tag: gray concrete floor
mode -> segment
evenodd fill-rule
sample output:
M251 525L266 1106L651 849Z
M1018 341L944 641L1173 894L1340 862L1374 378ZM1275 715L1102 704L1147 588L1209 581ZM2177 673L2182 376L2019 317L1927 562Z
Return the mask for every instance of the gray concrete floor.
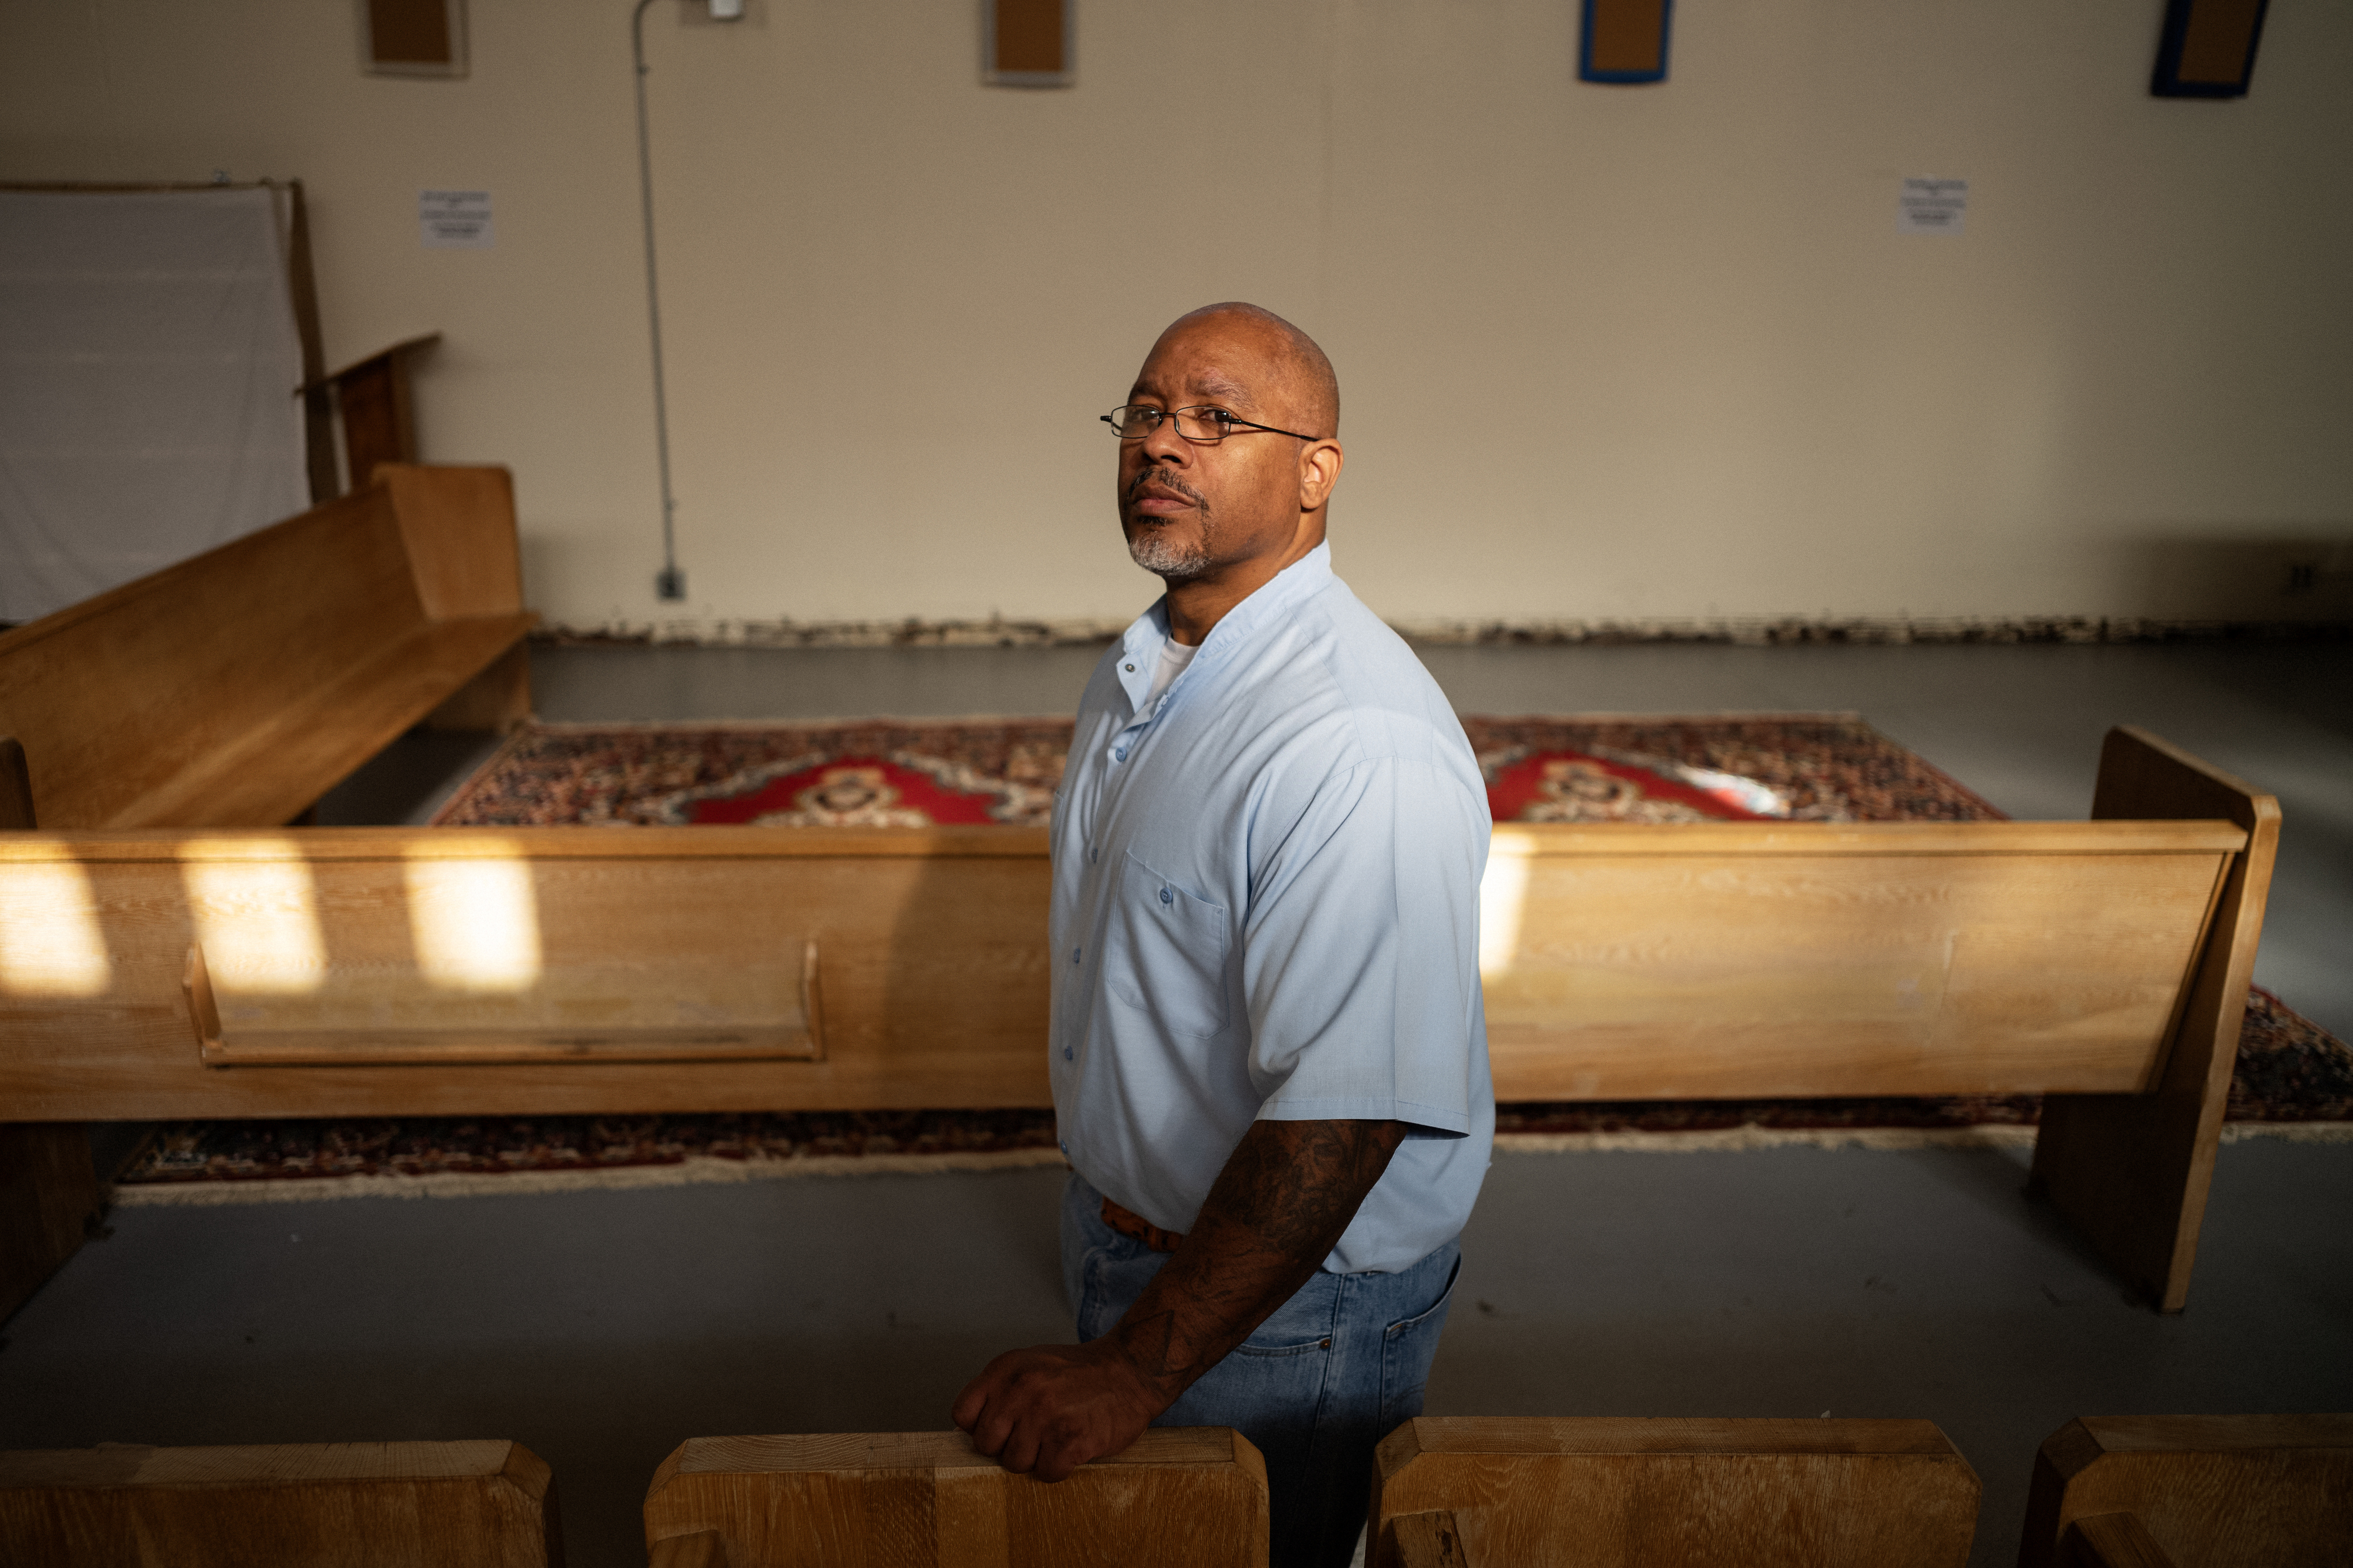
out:
M654 1465L684 1436L738 1431L938 1428L956 1387L997 1349L1068 1336L1052 1252L1055 1173L834 1178L529 1197L128 1209L8 1323L0 1348L0 1447L509 1436L554 1464L575 1568L641 1563L636 1512ZM2166 1320L2143 1310L2050 1214L2021 1198L2021 1156L1996 1150L1501 1156L1465 1239L1465 1270L1429 1393L1432 1414L1913 1415L1938 1422L1986 1484L1974 1565L2012 1562L2035 1445L2073 1414L2353 1409L2353 1147L2253 1141L2221 1150L2189 1312ZM2352 1034L2353 649L2228 646L2100 648L1437 648L1426 657L1461 708L1485 712L1853 709L2018 816L2081 816L2104 727L2137 721L2282 795L2288 826L2260 976L2337 1032ZM1093 657L1089 650L768 650L538 649L541 714L573 721L1067 711ZM329 820L407 820L429 815L482 742L416 735L330 802Z

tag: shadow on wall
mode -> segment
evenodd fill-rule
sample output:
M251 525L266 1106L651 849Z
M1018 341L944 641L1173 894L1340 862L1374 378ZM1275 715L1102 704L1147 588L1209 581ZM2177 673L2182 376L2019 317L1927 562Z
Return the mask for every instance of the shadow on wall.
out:
M2139 541L2119 547L2115 581L2118 598L2146 607L2140 614L2148 618L2170 620L2294 623L2353 623L2353 523L2336 535L2211 538L2186 536Z

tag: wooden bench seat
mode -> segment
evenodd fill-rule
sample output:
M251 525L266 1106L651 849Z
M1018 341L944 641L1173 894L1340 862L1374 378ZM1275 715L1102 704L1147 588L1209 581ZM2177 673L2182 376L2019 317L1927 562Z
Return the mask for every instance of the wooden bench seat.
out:
M720 1437L690 1439L663 1461L649 1489L643 1510L651 1568L1263 1568L1269 1554L1269 1510L1263 1461L1255 1447L1230 1428L1151 1428L1122 1454L1085 1466L1058 1484L1012 1473L974 1450L962 1432Z
M498 729L528 716L527 670L521 644L535 618L522 609L511 485L504 469L383 465L377 484L0 636L0 733L22 744L36 821L45 827L268 826L287 823L405 730L427 720Z
M1386 1437L1377 1451L1367 1560L1377 1568L1492 1568L1554 1563L1598 1568L1963 1568L1969 1556L1981 1490L1977 1474L1932 1423L1915 1420L1417 1418Z
M1047 836L1035 829L569 828L0 834L0 1120L1008 1107L1048 1104ZM2260 926L2278 814L2273 803L2145 735L2111 736L2092 823L1615 825L1499 827L1482 903L1482 955L1499 1100L2046 1093L2034 1181L2168 1310L2184 1300Z
M2072 1422L2041 1445L2034 1469L2019 1561L2021 1568L2334 1568L2353 1560L2353 1415L2087 1416Z
M560 1568L563 1556L552 1477L546 1463L512 1441L470 1441L180 1447L111 1445L90 1449L0 1452L0 1562L45 1568L121 1568L153 1564L180 1568Z

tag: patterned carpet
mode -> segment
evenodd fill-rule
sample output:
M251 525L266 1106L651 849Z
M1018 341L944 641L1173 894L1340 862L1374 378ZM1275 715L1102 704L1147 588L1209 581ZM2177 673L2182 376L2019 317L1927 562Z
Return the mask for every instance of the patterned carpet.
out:
M324 1195L326 1192L506 1190L611 1175L701 1180L848 1169L937 1169L1057 1162L1050 1110L1014 1110L190 1122L167 1125L120 1182L127 1200L211 1197ZM1068 721L1025 720L712 727L533 727L521 731L452 798L437 822L455 826L770 824L801 826L1044 823L1071 734ZM1994 820L2002 815L1959 784L1849 715L1757 715L1719 718L1466 718L1497 821ZM1519 1147L1735 1147L1774 1142L2016 1142L2030 1136L2039 1110L2035 1096L1878 1100L1519 1104L1499 1107L1499 1136ZM2261 989L2252 994L2228 1110L2236 1132L2353 1122L2353 1050Z

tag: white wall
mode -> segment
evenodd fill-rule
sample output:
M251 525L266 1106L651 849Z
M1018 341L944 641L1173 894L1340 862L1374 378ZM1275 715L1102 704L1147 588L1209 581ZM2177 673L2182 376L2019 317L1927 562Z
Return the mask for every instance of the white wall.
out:
M2341 191L2353 131L2353 5L2279 0L2246 101L2157 101L2145 92L2162 0L1695 0L1679 8L1668 84L1606 89L1574 80L1575 0L1080 0L1078 88L1029 92L977 86L976 0L754 0L742 24L710 24L699 0L658 0L648 22L681 544L693 621L1125 617L1155 589L1124 560L1112 514L1113 442L1092 416L1118 402L1158 326L1210 299L1252 298L1314 331L1342 372L1349 467L1333 512L1338 565L1376 609L1406 622L2310 614L2278 589L2287 542L2353 538L2353 210ZM448 336L419 378L426 456L515 468L534 603L572 625L654 621L658 529L625 0L471 0L472 76L453 83L362 76L351 5L333 0L0 0L0 179L303 178L311 195L329 360L437 327ZM414 208L422 187L489 187L498 205L494 250L422 249ZM1971 181L1967 232L1954 238L1896 233L1898 179L1926 173Z

